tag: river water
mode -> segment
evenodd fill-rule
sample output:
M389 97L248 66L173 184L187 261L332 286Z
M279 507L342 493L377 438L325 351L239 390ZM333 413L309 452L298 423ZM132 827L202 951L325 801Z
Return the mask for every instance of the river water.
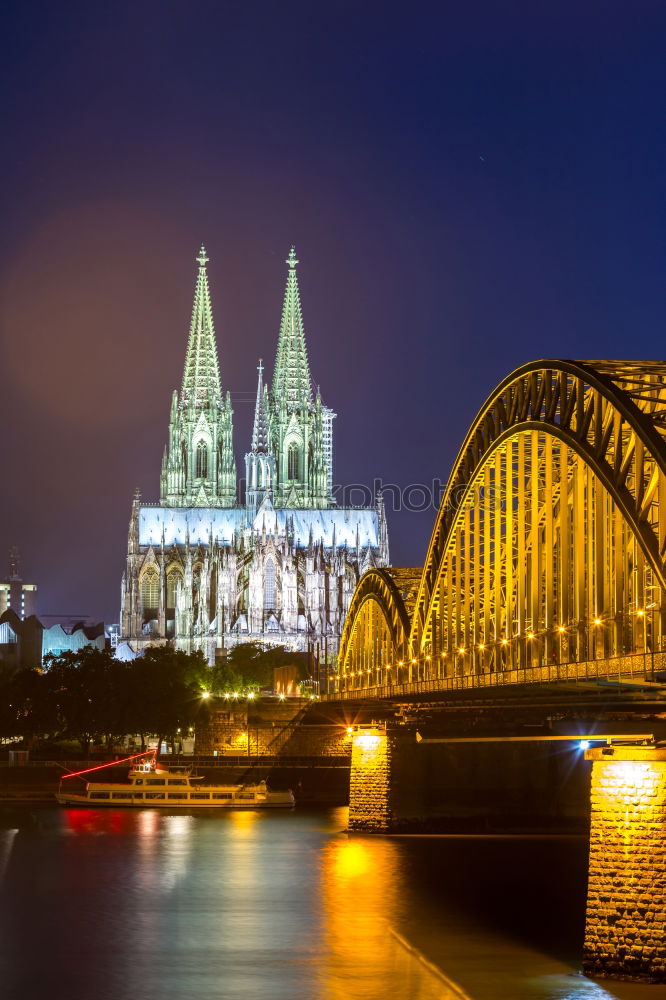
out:
M346 835L347 809L283 812L227 812L171 815L150 811L41 809L0 813L0 998L9 1000L367 1000L665 1000L666 988L584 980L578 973L584 919L585 840L577 837L363 837Z

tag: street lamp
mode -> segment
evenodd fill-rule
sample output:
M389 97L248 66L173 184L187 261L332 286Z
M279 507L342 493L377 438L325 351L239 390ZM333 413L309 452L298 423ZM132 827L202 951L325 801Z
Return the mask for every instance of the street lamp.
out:
M636 613L638 618L642 618L643 630L643 663L644 675L645 677L647 672L646 663L646 655L647 633L647 618L644 609L638 609Z

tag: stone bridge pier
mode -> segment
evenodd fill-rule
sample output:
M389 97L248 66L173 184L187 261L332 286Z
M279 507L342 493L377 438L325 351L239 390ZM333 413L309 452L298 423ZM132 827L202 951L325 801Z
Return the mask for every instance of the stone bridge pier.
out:
M382 833L393 832L422 820L424 816L425 780L423 763L424 757L417 742L415 726L387 724L362 726L353 732L350 781L349 829L357 832Z
M651 982L666 982L666 747L607 747L587 751L587 759L592 761L589 872L583 970L590 976L602 976Z
M583 965L586 975L650 982L666 982L666 746L606 746L585 752L585 759L591 762L591 810L588 890ZM456 758L442 756L434 759L417 740L415 726L388 722L355 728L352 739L349 822L350 831L365 833L389 833L412 827L429 817L429 791L434 771L444 766L456 768ZM498 752L497 748L486 758L493 778L503 769L502 757L491 771ZM546 768L538 781L542 785L553 772ZM482 798L485 790L480 786L476 794ZM589 784L584 794L589 803Z

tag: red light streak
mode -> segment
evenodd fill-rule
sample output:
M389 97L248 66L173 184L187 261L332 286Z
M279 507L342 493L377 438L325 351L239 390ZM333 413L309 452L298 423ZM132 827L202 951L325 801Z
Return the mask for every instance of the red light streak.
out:
M71 772L62 776L61 777L61 781L72 777L82 775L110 767L116 766L151 754L155 756L158 750L154 749L122 759L110 762L77 772Z

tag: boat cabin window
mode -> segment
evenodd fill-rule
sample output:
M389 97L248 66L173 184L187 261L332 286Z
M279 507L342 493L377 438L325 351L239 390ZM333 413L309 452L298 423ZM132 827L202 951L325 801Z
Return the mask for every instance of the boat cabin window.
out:
M132 792L112 792L112 799L128 799L132 797Z
M148 792L144 795L146 799L165 799L165 792Z
M148 778L145 783L152 786L159 785L165 785L165 778Z
M190 792L190 799L203 799L207 800L210 798L210 794L206 792L207 793L201 792Z
M180 800L187 799L187 792L169 792L168 797L171 800L179 799Z
M211 797L214 799L224 799L229 800L233 798L233 793L217 793L213 792Z
M187 781L185 778L181 778L173 779L173 778L168 781L168 785L175 785L180 786L187 785Z
M138 778L134 780L134 784L138 786L143 785L144 781L143 778Z
M90 799L109 799L111 793L107 792L90 792Z

